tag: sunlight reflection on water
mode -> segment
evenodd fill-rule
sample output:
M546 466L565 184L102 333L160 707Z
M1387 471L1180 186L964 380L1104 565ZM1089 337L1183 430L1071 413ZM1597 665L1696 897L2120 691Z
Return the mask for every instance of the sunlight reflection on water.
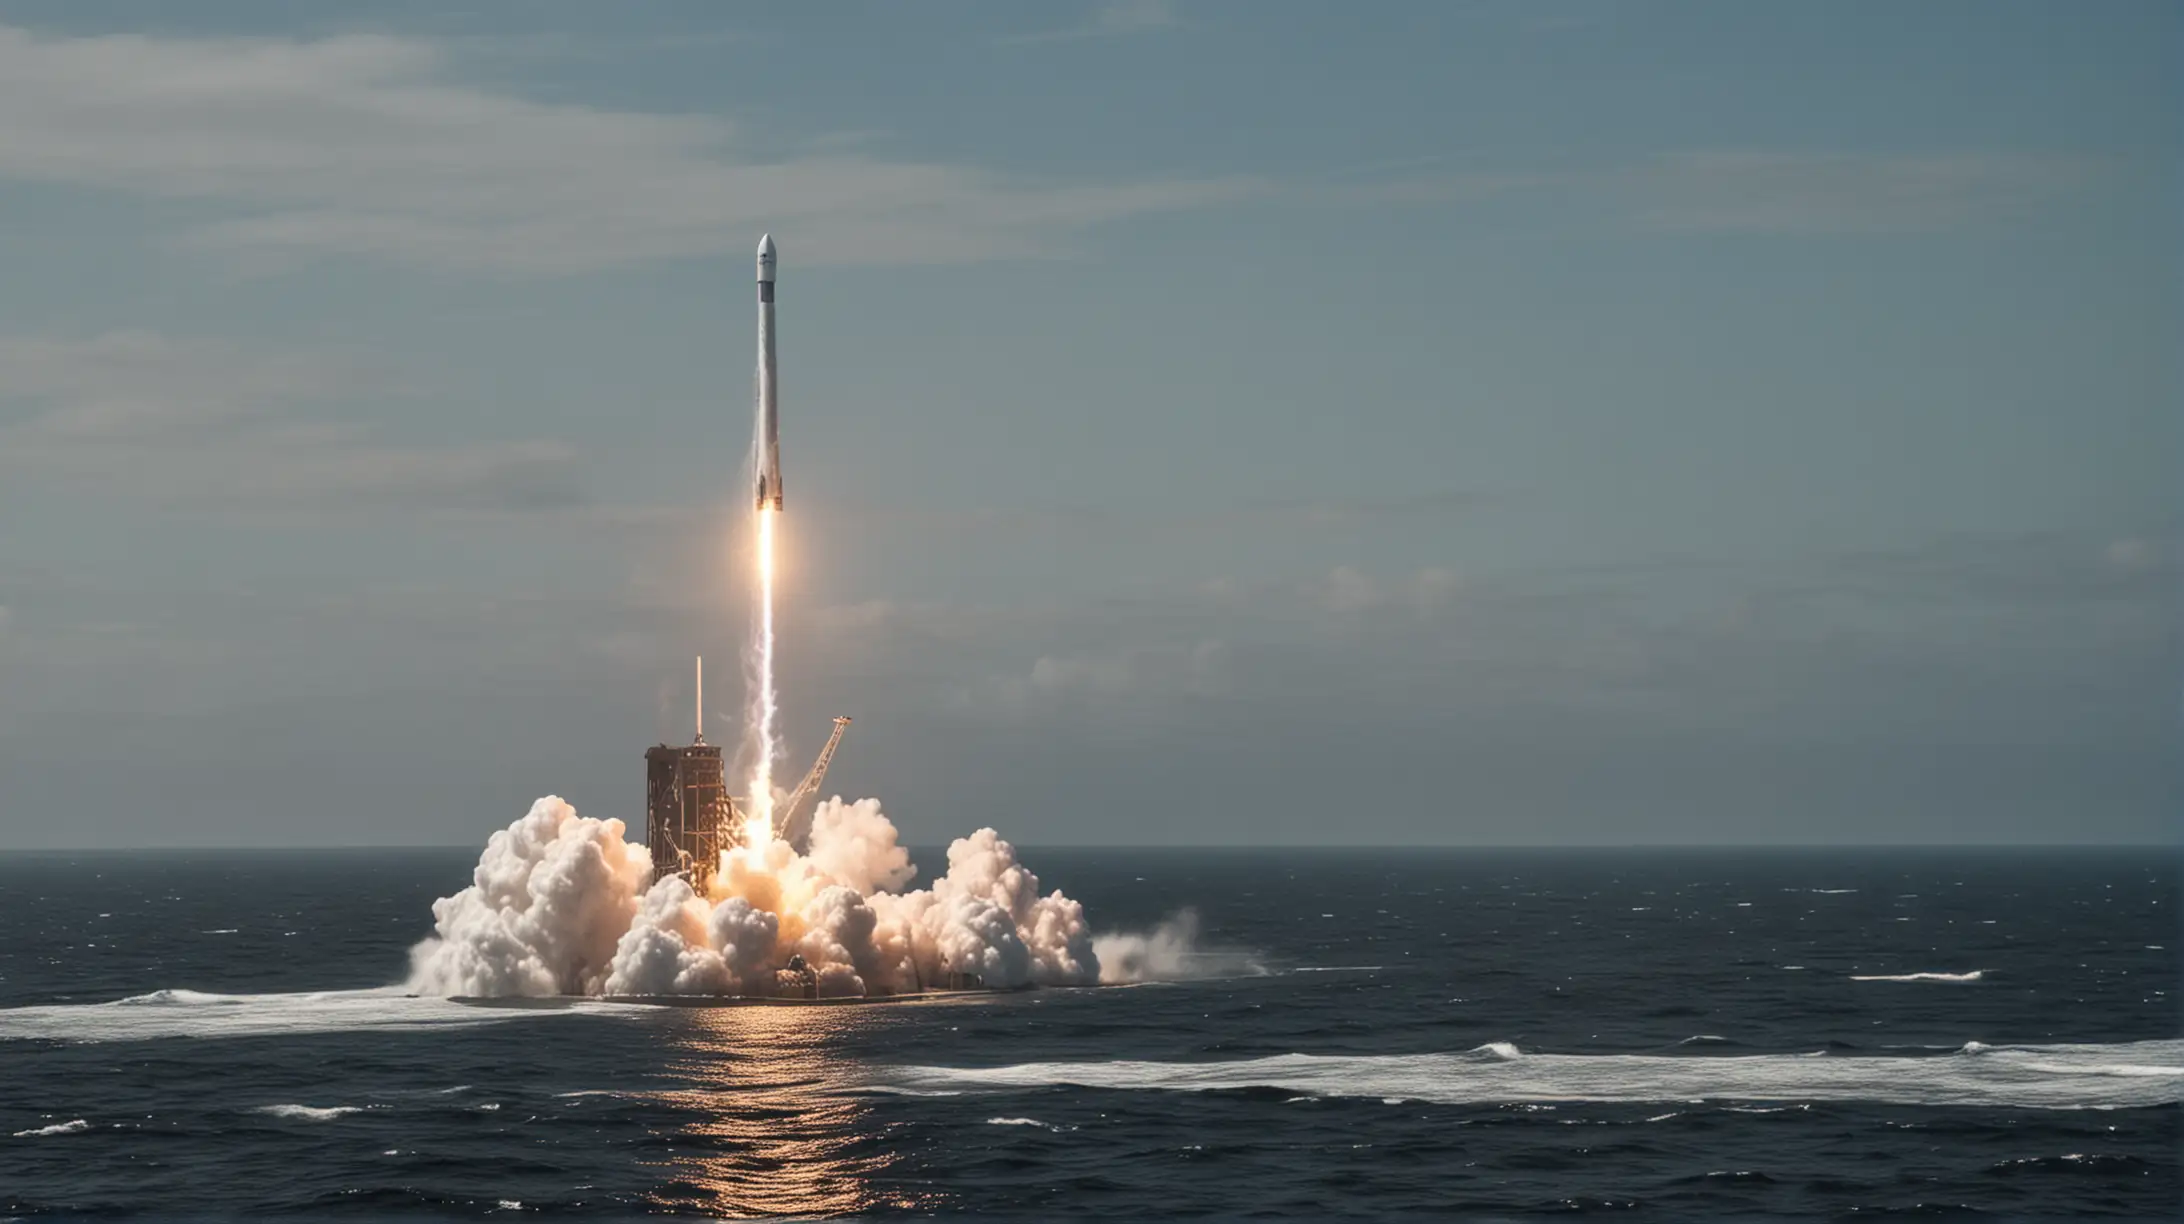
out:
M693 1119L677 1130L671 1158L657 1162L669 1176L653 1195L662 1208L706 1211L729 1217L782 1216L836 1216L883 1209L918 1209L939 1206L937 1197L877 1184L879 1175L896 1163L885 1128L872 1117L869 1105L843 1092L855 1079L855 1066L839 1053L845 1036L878 1019L863 1008L750 1006L693 1010L688 1034L669 1070L693 1086L661 1095Z

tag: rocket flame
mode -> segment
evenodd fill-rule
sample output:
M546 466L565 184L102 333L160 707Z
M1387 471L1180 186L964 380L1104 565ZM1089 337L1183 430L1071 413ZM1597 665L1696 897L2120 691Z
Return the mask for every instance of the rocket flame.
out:
M756 509L756 604L749 661L750 696L749 747L754 763L748 787L742 842L756 854L772 840L774 793L772 769L781 749L777 724L778 705L774 673L775 636L773 610L774 597L776 512L768 506Z

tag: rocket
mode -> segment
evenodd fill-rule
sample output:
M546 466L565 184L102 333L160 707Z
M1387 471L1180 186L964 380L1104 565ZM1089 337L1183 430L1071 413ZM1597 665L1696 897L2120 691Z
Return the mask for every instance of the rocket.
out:
M756 509L781 511L783 505L778 432L778 388L774 332L774 296L777 249L769 234L763 235L756 254L758 317L758 360L756 376L756 402L757 416Z

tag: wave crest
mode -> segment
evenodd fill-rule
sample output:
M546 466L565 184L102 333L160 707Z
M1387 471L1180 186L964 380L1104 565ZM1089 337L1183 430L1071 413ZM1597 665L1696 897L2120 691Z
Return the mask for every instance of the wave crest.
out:
M1982 1048L1975 1059L1949 1053L1903 1056L1541 1054L1496 1041L1459 1054L1356 1056L1285 1055L1227 1062L1055 1062L979 1068L908 1066L881 1072L873 1086L894 1091L1013 1092L1067 1085L1118 1090L1279 1092L1330 1097L1418 1100L1441 1104L1506 1104L1569 1101L1622 1102L1730 1101L1744 1103L1855 1101L1889 1104L1987 1106L2039 1109L2109 1109L2168 1105L2184 1100L2184 1039L2130 1043Z

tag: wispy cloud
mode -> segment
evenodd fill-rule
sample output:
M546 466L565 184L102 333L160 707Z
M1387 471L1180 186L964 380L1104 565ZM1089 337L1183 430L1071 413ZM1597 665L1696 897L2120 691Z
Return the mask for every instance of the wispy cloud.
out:
M0 403L31 414L15 435L18 441L34 438L81 440L142 439L226 425L301 401L320 399L374 383L374 377L349 361L327 354L252 354L220 341L182 341L148 331L118 330L87 338L0 335Z
M90 337L0 336L0 474L14 481L200 505L353 505L363 501L426 508L516 508L563 505L579 499L573 449L551 439L418 445L388 441L363 424L330 413L327 406L352 396L401 394L394 379L339 354L257 351L220 340L181 338L151 332L121 331Z
M1816 151L1693 150L1663 153L1619 165L1539 168L1469 166L1436 172L1430 168L1456 160L1426 156L1357 169L1346 182L1300 194L1299 199L1336 203L1445 206L1519 200L1536 205L1559 205L1576 215L1602 215L1655 231L1807 235L1927 232L1972 224L2018 223L2033 220L2082 195L2116 173L2118 167L2102 159L2077 155L1939 151L1909 155Z
M1491 510L1506 497L1506 493L1443 489L1424 492L1344 497L1265 496L1223 505L1149 508L1089 504L957 509L863 502L847 499L830 510L862 533L908 532L922 535L935 531L1005 535L1065 531L1104 536L1155 534L1169 538L1179 532L1212 533L1358 525L1379 522L1463 517Z
M945 701L950 709L1008 716L1083 710L1088 707L1123 707L1222 693L1229 681L1229 651L1222 640L1210 637L1186 645L1089 652L1042 653L1026 669L993 674L976 683L949 689Z
M1676 729L1761 738L1927 735L2077 742L2133 734L2175 663L2179 560L2174 534L2145 530L1950 537L1855 556L1809 555L1694 571L1691 565L1459 575L1442 566L1376 570L1358 562L1285 578L1215 579L1130 600L1008 607L908 606L883 599L846 603L815 617L809 631L828 640L826 666L922 688L952 712L1001 718L1108 716L1172 727L1196 700L1242 707L1353 709L1352 702L1410 702L1444 720L1576 715L1655 733Z
M2182 593L2177 584L2184 571L2184 544L2173 532L2149 531L2118 533L2059 531L1954 534L1898 549L1857 553L1840 558L1833 568L1836 581L1858 591L2015 608L2123 602L2173 601Z
M2074 156L1952 152L1918 155L1696 152L1664 156L1628 175L1642 220L1665 228L1788 234L1935 230L1974 220L2021 220L2087 187L2103 170L2096 161Z
M764 226L796 233L795 258L806 263L942 263L1051 253L1077 230L1126 217L1206 205L1252 192L1255 184L1233 179L1080 184L1022 183L978 167L894 159L821 144L781 157L746 149L734 124L720 117L637 112L535 101L458 80L440 44L418 39L350 34L313 40L42 36L0 25L0 179L69 185L226 206L227 216L187 223L189 243L264 257L348 254L514 273L569 273L659 259L740 252L749 233Z
M1000 41L1006 44L1034 44L1136 35L1179 25L1173 3L1168 0L1110 0L1098 6L1083 20L1075 24L1052 29L1004 37Z

